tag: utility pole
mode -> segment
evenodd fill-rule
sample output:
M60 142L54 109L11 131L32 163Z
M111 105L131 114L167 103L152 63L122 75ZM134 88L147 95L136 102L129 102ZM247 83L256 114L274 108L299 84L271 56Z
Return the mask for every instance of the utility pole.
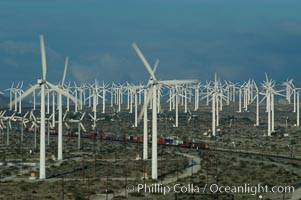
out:
M61 181L62 185L62 200L64 200L64 176L62 176L62 183Z
M84 155L82 158L82 182L84 182L85 178L85 166Z
M127 178L128 168L127 163L126 161L125 172L125 196L127 199Z
M107 167L106 180L106 200L108 200L108 183L109 177L108 179L109 175L108 171L109 167L107 163Z
M88 194L88 200L90 200L90 187L89 174L87 177L87 183L88 189L87 187L88 192L87 190Z

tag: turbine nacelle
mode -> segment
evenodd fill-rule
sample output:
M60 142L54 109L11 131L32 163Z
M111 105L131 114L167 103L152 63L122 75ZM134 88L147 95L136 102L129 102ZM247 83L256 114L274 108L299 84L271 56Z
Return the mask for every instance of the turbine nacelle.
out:
M39 78L37 81L38 84L41 85L44 83L43 79Z
M154 85L158 83L152 78L150 78L149 83L149 85Z

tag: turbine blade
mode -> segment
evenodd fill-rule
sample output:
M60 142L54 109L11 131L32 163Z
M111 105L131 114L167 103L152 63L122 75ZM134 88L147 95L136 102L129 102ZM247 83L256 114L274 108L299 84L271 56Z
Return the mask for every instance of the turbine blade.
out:
M25 115L24 114L23 118L27 118L25 117L30 113L27 111Z
M6 112L6 110L5 110L1 113L1 117L3 117Z
M46 73L47 69L46 62L46 54L45 50L44 37L43 35L40 35L40 44L41 52L42 66L43 76L43 80L46 80Z
M82 121L86 113L85 111L80 119L80 121Z
M140 112L137 120L138 124L139 124L144 114L144 111L146 107L147 107L151 100L153 95L154 90L153 87L152 87L150 91L148 93L144 104L143 105L143 106Z
M136 44L137 43L132 43L132 46L141 60L145 66L148 72L153 79L154 80L156 80L154 73L150 66L148 62L145 58L144 56Z
M28 96L34 91L40 87L40 85L38 84L36 84L34 85L26 91L19 97L12 102L12 106L13 105L16 103L17 103Z
M36 121L36 118L34 114L33 115L33 111L32 110L30 114L31 118L33 118L34 121Z
M266 97L265 95L259 103L260 105L266 98Z
M65 113L64 112L63 120L65 120L68 113L67 109Z
M53 116L53 113L51 113L51 114L48 118L49 121Z
M65 59L65 63L64 72L62 80L61 86L64 86L64 83L66 75L68 64L69 58L68 55Z
M187 123L189 123L191 119L191 116L190 116L187 121Z
M81 129L85 132L87 132L85 128L82 123L80 123Z
M73 96L68 93L64 90L55 85L51 84L50 82L46 81L47 85L53 90L59 93L60 93L65 96L70 98L74 103L77 102L79 103L79 101Z
M90 113L88 114L93 121L94 119L94 118Z
M33 122L30 128L30 130L33 130L33 128L35 125Z
M158 83L169 85L176 85L185 84L192 83L196 83L199 81L197 80L165 80L161 81L158 81Z
M70 129L70 127L67 123L66 121L65 124L65 125L67 129Z
M153 70L154 75L156 71L159 63L159 59L156 59L155 65L153 69Z

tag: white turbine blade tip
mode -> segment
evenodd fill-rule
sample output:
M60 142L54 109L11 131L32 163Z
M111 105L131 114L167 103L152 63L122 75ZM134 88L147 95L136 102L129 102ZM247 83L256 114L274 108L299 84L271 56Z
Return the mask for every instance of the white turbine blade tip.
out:
M46 54L45 50L44 37L43 35L40 35L40 41L41 55L42 63L43 77L44 81L46 78L46 69L47 71L46 62Z
M140 50L136 44L137 43L132 43L132 46L141 60L145 66L151 77L155 80L156 80L156 78L153 71L150 66L148 62L141 51Z

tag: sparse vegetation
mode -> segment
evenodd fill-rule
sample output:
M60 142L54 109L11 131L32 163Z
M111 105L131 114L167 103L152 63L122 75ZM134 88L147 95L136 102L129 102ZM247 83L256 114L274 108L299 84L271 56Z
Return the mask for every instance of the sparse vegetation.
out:
M51 158L57 155L57 137L51 137L50 145L47 145L47 165L46 174L48 178L46 181L28 180L33 172L38 177L39 149L39 142L34 149L33 133L25 133L24 142L20 144L18 131L10 134L11 146L6 146L4 134L0 139L0 160L9 163L29 163L37 165L1 166L0 171L0 199L62 199L63 194L65 199L105 199L107 194L112 199L198 199L216 199L216 194L205 193L200 196L199 194L171 193L166 195L160 194L149 194L133 192L125 194L124 189L127 184L145 183L150 184L157 182L150 179L143 180L144 168L149 179L151 172L151 161L136 160L137 154L142 154L142 145L138 143L124 143L82 139L82 150L77 150L77 138L64 136L64 161L56 161ZM159 119L158 128L159 135L165 137L169 135L175 135L189 140L193 138L204 141L208 144L210 149L219 148L236 151L240 153L229 153L199 150L198 155L201 159L201 169L184 178L179 178L176 182L183 185L191 183L201 186L217 182L223 185L239 185L246 183L251 185L266 184L270 186L279 185L293 185L301 181L300 161L263 156L267 154L289 156L300 157L301 151L299 136L301 129L293 126L285 130L279 120L275 119L279 125L277 129L279 134L285 131L290 133L290 137L271 136L271 138L263 137L266 128L264 123L259 127L253 128L254 116L244 113L235 114L235 108L230 106L220 113L221 117L220 132L217 140L212 140L202 134L210 128L210 113L207 107L201 107L203 118L193 119L188 127L186 123L186 116L182 113L179 117L181 126L176 129L172 127L173 121ZM185 172L185 168L191 160L178 153L187 153L197 155L195 150L159 146L158 167L159 179L174 177ZM133 120L130 114L122 112L119 117L124 120L117 123L112 121L99 121L98 125L104 133L109 133L119 138L122 134L129 134L142 135L142 127L130 128ZM242 194L219 194L219 199L252 199L250 195ZM230 129L228 126L228 115L234 115L235 119ZM283 194L267 194L266 199L276 199ZM250 155L245 152L254 152L258 155ZM29 154L29 149L33 149L34 154ZM264 114L261 120L265 121ZM173 111L169 115L174 115ZM227 116L222 115L226 112ZM289 145L293 145L293 149Z

